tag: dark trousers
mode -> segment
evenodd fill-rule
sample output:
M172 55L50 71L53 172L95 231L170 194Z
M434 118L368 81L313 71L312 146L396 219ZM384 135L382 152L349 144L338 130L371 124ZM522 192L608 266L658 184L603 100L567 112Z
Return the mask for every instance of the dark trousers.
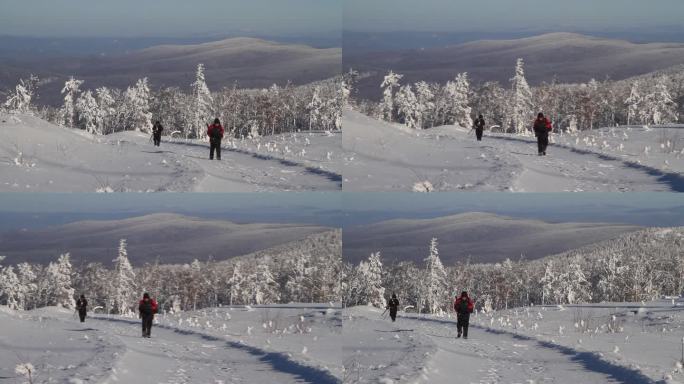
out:
M221 139L216 139L212 138L211 140L210 138L210 160L213 160L214 156L214 151L216 152L216 156L219 161L221 158Z
M80 322L84 322L86 317L86 310L79 310L79 314Z
M483 134L483 130L481 129L477 129L475 130L477 141L481 141L482 139Z
M537 135L538 153L541 154L545 154L548 144L548 135L539 135L538 137Z
M390 309L390 316L393 322L396 320L397 312L397 311L395 308L394 310Z
M150 337L151 335L151 330L153 322L153 315L143 315L142 320L142 333L143 337Z
M466 339L468 335L469 320L470 314L468 313L464 314L461 313L457 314L457 330L459 338L462 334Z
M154 145L156 146L160 146L161 136L162 135L156 135L156 133L153 137Z

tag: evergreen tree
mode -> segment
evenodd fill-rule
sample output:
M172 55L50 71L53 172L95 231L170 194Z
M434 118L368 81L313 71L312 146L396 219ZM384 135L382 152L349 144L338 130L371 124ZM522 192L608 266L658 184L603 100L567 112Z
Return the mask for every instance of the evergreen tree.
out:
M394 112L395 104L394 106L393 92L394 88L399 87L399 81L404 75L396 74L390 70L388 74L384 78L380 88L384 88L383 93L383 100L381 106L382 114L382 118L387 121L392 121Z
M72 285L72 267L69 253L61 254L56 263L51 262L48 266L47 270L48 290L48 305L54 305L69 309L75 308L74 289Z
M192 112L192 126L194 137L201 139L206 139L206 122L210 117L212 113L211 107L213 102L213 99L205 80L204 69L204 65L200 63L197 67L195 81L191 84L193 101Z
M515 133L524 134L527 130L532 118L532 96L530 88L526 80L524 70L524 62L522 58L518 58L516 63L515 74L510 80L511 84L510 115L510 126Z
M72 76L70 79L66 81L61 93L64 94L64 103L61 111L62 123L63 124L69 127L74 127L76 120L76 114L75 103L78 95L80 86L83 84L83 80L77 80Z
M83 124L87 132L93 134L103 134L100 130L101 124L98 120L99 116L99 110L97 102L90 90L89 90L81 94L76 103L76 110L78 113L79 119Z
M113 261L114 265L114 270L112 282L111 308L117 313L126 315L132 312L132 308L135 303L136 297L136 287L135 274L127 256L127 244L125 239L121 239L119 244L118 255Z
M446 271L439 257L437 238L432 238L429 247L429 256L425 259L426 267L426 274L424 282L426 295L425 298L429 313L436 313L441 310L449 295Z

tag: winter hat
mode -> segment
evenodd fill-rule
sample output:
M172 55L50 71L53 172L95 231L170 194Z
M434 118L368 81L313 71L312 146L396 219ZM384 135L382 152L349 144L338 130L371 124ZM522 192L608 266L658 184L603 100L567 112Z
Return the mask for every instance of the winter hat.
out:
M539 112L537 118L543 118L544 116L544 114L540 112L540 114Z
M396 294L394 292L392 295L392 298L396 298Z
M148 293L144 293L143 298L145 298L149 299L149 297L150 297Z
M483 118L483 115L481 114L480 113L479 118Z
M464 297L468 295L467 292L468 291L462 291L461 296L462 297Z
M214 123L214 124L218 124L216 125L220 124L220 120L217 118L215 118Z

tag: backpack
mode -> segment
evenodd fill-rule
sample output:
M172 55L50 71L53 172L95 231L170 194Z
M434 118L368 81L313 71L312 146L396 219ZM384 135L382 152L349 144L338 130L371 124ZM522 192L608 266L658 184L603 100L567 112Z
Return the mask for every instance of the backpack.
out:
M153 308L151 300L144 301L144 299L140 305L140 312L145 315L152 315L153 313Z
M221 137L220 128L219 130L217 125L211 125L209 132L210 132L210 137L213 139L220 139Z
M460 313L469 313L468 306L469 308L469 304L468 299L465 299L461 298L458 304L458 308L457 312Z

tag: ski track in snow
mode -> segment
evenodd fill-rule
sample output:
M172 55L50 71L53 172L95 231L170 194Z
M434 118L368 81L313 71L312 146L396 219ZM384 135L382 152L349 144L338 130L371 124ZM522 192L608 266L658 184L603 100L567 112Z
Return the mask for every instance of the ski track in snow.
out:
M472 320L467 340L456 338L456 321L452 320L414 315L399 315L393 324L387 316L381 319L379 310L365 307L355 307L347 310L344 327L351 327L349 332L362 333L359 343L350 337L346 346L348 382L381 383L470 383L485 384L520 383L530 384L553 383L561 384L598 383L650 384L655 382L638 370L611 362L594 352L581 351L530 336L473 324ZM387 340L398 344L402 347L394 350L387 345Z
M673 155L652 158L604 153L563 143L550 143L546 156L537 156L536 138L488 132L479 143L472 134L460 128L445 126L422 130L412 130L400 125L380 121L351 110L345 110L343 121L345 132L343 139L344 157L344 189L354 191L383 191L396 190L411 191L414 183L429 181L437 191L463 190L478 191L562 192L598 191L605 192L644 191L684 191L684 175L675 171L681 164L680 158ZM627 142L632 150L648 145L655 147L659 139L655 133L648 135L634 130L629 132L637 142ZM614 146L621 143L619 136L610 137L602 131L594 139L605 140ZM655 159L662 162L668 158L675 170L656 166ZM640 158L650 164L639 163Z
M179 384L184 383L211 382L221 380L225 383L277 382L282 383L335 383L340 382L328 372L296 362L283 353L266 351L235 341L225 340L209 334L157 324L152 327L152 337L148 339L141 338L140 321L118 318L94 317L89 320L95 322L100 329L119 337L126 347L126 351L116 366L112 376L104 383L152 383L157 382Z
M93 192L97 190L126 191L181 191L226 192L310 190L337 190L341 189L342 177L336 163L341 151L341 136L339 132L329 134L321 132L292 133L261 138L254 142L235 140L235 147L226 137L222 149L222 160L210 161L208 143L175 139L164 137L160 147L153 146L147 135L137 132L121 132L103 136L93 136L83 131L59 127L30 115L1 115L0 132L0 191L73 192ZM267 144L271 146L266 153Z

